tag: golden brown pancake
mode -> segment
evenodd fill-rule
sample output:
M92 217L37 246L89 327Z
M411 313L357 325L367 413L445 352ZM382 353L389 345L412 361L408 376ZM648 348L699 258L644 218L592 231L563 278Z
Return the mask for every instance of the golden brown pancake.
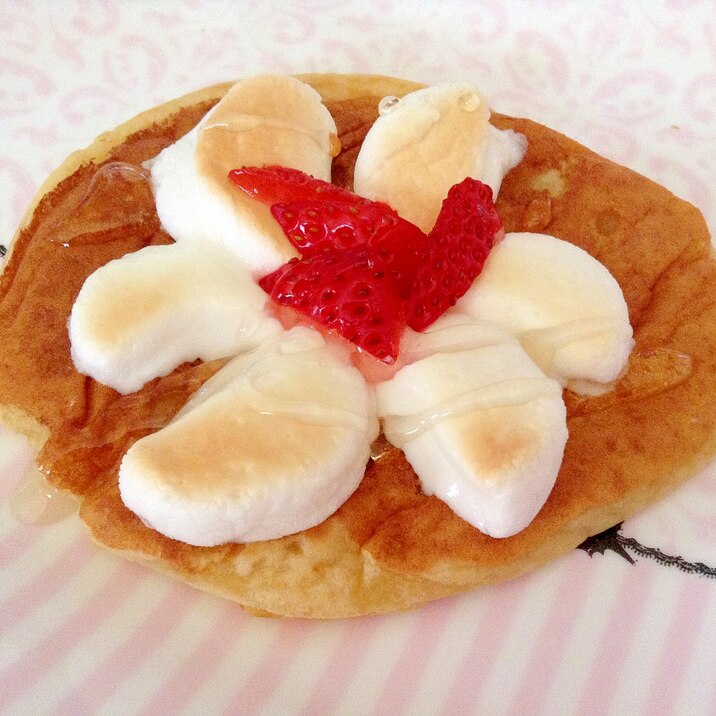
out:
M121 503L117 485L118 462L134 440L165 425L192 392L223 363L187 364L125 397L77 373L70 358L66 322L75 297L86 277L105 262L146 245L171 242L160 226L148 184L134 168L188 131L230 86L221 84L154 108L97 139L90 147L71 156L45 183L19 231L0 283L0 420L26 434L40 451L38 461L54 484L81 497L81 515L99 544L199 587L236 601L256 614L335 618L411 608L438 597L516 577L547 563L674 489L716 454L716 266L706 225L697 209L646 178L601 157L559 133L531 121L495 115L493 124L522 132L529 140L528 156L504 180L497 205L508 231L542 231L578 244L606 265L624 288L637 344L627 371L612 393L592 399L565 393L570 436L556 486L532 525L514 537L494 540L467 524L436 498L422 495L417 478L401 452L380 439L357 492L325 523L299 534L265 542L200 548L173 541L147 527ZM372 76L303 76L321 93L339 128L342 150L334 163L334 182L350 187L354 160L363 137L377 115L378 99L418 88L412 82Z

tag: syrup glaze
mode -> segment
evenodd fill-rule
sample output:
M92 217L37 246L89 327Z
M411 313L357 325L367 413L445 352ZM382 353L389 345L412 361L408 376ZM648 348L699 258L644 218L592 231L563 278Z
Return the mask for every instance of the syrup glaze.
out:
M10 511L18 521L25 524L40 525L47 525L59 522L75 512L77 508L77 500L70 492L55 487L41 471L33 467L19 481L10 497L9 504Z
M116 393L78 374L71 362L66 324L71 308L86 276L105 263L146 245L171 243L171 239L161 229L153 207L153 198L145 181L127 180L128 171L116 171L117 163L138 167L191 128L212 105L205 103L182 113L172 121L155 125L132 136L113 150L102 164L85 163L46 195L35 211L29 224L18 233L10 260L0 278L0 333L3 337L3 349L0 353L0 395L4 403L12 404L27 412L51 430L66 422L80 426L116 398ZM121 196L111 201L118 213L110 218L101 207L109 188L121 186ZM106 165L114 165L115 169L103 170Z
M52 225L48 240L66 247L73 247L111 242L129 232L141 235L145 231L150 235L156 232L156 215L152 208L151 189L149 183L149 172L141 166L119 161L103 164L91 178L84 193L74 206L68 207L65 214Z

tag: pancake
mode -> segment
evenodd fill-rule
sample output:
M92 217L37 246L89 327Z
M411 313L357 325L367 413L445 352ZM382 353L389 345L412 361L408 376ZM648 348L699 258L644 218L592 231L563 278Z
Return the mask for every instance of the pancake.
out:
M147 245L172 242L158 222L149 185L138 166L188 131L228 89L229 84L212 87L149 110L96 140L89 148L71 155L45 182L16 236L0 282L0 421L28 436L51 483L80 497L80 514L98 544L203 589L236 601L255 614L315 618L338 618L408 609L450 594L511 579L542 566L668 493L707 463L716 451L716 266L706 224L697 209L646 178L601 157L563 135L526 119L492 115L495 126L523 133L529 142L526 158L504 178L497 205L507 231L541 231L575 243L606 265L623 288L637 342L627 370L612 393L589 399L566 391L569 437L562 467L547 503L528 528L511 538L492 539L465 523L437 498L425 496L402 452L379 438L358 491L324 523L298 534L271 541L203 548L174 541L145 526L121 501L116 483L119 461L132 442L166 424L193 392L225 362L187 364L126 397L77 373L71 361L66 325L71 306L86 276L106 262ZM301 77L321 93L338 126L342 149L334 161L334 183L351 187L353 166L361 141L377 115L378 100L385 95L403 95L419 86L402 80L371 76L310 75Z

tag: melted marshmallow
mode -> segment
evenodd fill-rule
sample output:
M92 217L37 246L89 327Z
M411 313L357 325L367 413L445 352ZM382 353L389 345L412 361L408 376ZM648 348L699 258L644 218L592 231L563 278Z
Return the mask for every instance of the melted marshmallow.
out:
M333 143L336 135L335 123L316 90L294 78L277 76L258 76L237 82L199 125L148 163L158 214L163 226L176 241L204 244L219 242L245 261L255 275L265 274L297 255L266 206L246 196L227 179L229 170L246 166L280 165L301 170L318 178L330 181Z
M232 255L208 245L200 251L183 243L165 246L150 246L110 262L97 270L87 278L74 304L69 321L69 332L72 358L78 371L123 393L134 392L149 380L169 373L181 363L199 358L206 360L232 356L252 348L281 330L278 322L268 316L265 310L267 296L255 283L243 264Z
M506 236L491 252L481 273L466 294L458 301L457 308L480 320L492 322L518 337L524 349L546 374L575 391L595 393L607 389L623 370L634 344L627 306L620 286L604 265L580 248L568 242L544 234L514 233Z
M354 187L356 192L371 199L386 202L404 218L418 225L423 231L428 232L434 224L443 200L452 186L469 176L490 185L496 197L504 175L521 160L526 150L526 139L512 131L499 131L489 123L490 111L484 98L469 85L457 84L438 84L409 94L401 99L387 98L380 104L381 114L366 135L355 165Z
M405 340L406 360L414 360L390 380L376 386L379 410L387 439L402 450L419 477L425 494L435 494L474 527L494 537L508 537L522 530L532 521L551 491L560 466L567 437L566 412L558 383L546 377L524 352L514 338L491 325L451 312L437 321L422 334L410 333Z
M165 535L193 545L210 546L232 541L246 542L276 538L312 527L326 519L345 501L360 483L378 427L373 396L360 373L339 355L331 351L318 332L302 327L286 332L251 353L236 358L207 382L167 427L134 443L121 463L119 483L123 502L147 523Z

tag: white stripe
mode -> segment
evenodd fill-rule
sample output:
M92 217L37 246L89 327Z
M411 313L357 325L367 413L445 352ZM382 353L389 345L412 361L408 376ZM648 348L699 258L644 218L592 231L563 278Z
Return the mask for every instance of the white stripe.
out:
M674 702L673 710L674 714L687 715L692 714L696 715L707 714L714 704L716 697L716 650L714 646L716 631L716 582L710 579L711 594L704 615L702 624L692 649L688 657L683 684L678 697Z
M0 658L3 666L19 660L45 639L51 638L52 634L95 599L100 599L105 583L113 574L117 567L116 562L98 555L57 590L48 594L29 611L28 616L0 635Z
M351 629L351 623L343 621L307 623L299 626L309 632L305 642L296 654L283 679L276 685L272 698L267 700L263 711L268 714L277 714L290 708L292 712L297 711L305 704L315 686L320 682L324 688L331 688L330 673L327 673L327 665L345 631Z
M99 559L91 562L56 592L51 594L32 612L29 618L19 623L2 638L15 646L15 655L26 659L31 650L53 639L53 634L85 609L93 601L100 600L106 581L112 577L117 567L110 561L104 562ZM18 695L12 705L21 713L34 713L45 710L59 702L68 692L74 680L82 680L86 675L86 671L77 668L77 664L67 652L60 651L47 671L24 692ZM82 651L79 644L74 651L94 658L98 655Z
M599 643L598 636L602 634L611 611L612 606L623 579L627 578L633 567L619 556L612 553L590 557L580 551L571 558L591 559L591 566L596 572L593 578L593 588L588 591L581 609L575 618L569 642L564 645L560 666L554 673L553 685L545 699L544 710L546 714L576 713L577 703L585 684L591 676L590 668L595 658ZM555 658L554 655L545 655L545 658Z
M78 517L74 516L61 523L44 527L35 527L13 524L6 534L17 529L27 537L27 547L3 567L0 582L0 605L15 594L20 592L44 570L54 566L55 562L72 543L86 535L86 531L81 525ZM0 520L3 527L8 523L4 520ZM4 539L6 535L1 535L0 540ZM14 519L8 516L8 520Z
M635 630L633 639L625 654L622 646L618 649L623 665L619 672L619 680L614 689L610 712L616 716L626 713L636 714L643 713L648 695L647 691L664 649L668 649L665 638L671 624L675 604L684 575L676 570L658 567L652 588L639 616L639 623ZM654 564L639 564L635 569L654 568Z
M336 716L350 716L379 712L378 697L382 691L388 675L404 649L409 647L407 638L419 617L419 612L398 613L387 618L376 633L371 642L365 650L362 662L356 665L355 672L352 681L347 687L343 698L336 706Z
M446 689L454 683L463 664L458 655L479 639L478 626L490 607L495 591L488 587L453 598L453 610L444 626L444 630L426 664L423 677L417 680L415 693L411 700L406 703L406 711L413 713L433 714L439 712L447 696ZM456 644L462 648L456 650Z
M535 633L539 632L554 599L554 595L560 583L562 570L565 566L565 560L561 560L526 578L522 597L510 624L505 624L506 635L501 649L493 655L492 666L489 674L483 674L483 687L476 701L473 714L487 714L499 704L508 705L513 695L513 688L507 688L508 684L512 685L520 682L532 652L531 645Z
M86 685L91 685L92 674L104 664L132 631L134 626L138 622L158 604L163 601L171 583L152 573L148 572L127 596L126 600L115 610L103 617L91 630L86 637L76 643L62 655L61 662L56 664L46 675L42 682L37 685L37 691L55 691L52 703L57 705L76 689ZM110 557L115 567L124 568L120 561ZM72 708L78 707L73 703Z
M237 609L237 628L238 636L227 636L234 644L226 651L224 658L215 665L203 688L190 699L181 711L182 716L187 716L222 713L230 704L237 689L253 671L255 667L264 657L268 650L273 644L275 635L282 622L271 619L255 618L241 611L238 605L230 604L227 608Z
M186 612L178 615L175 626L164 640L149 655L137 654L137 663L135 668L102 705L102 712L110 714L136 713L148 704L163 684L184 662L208 631L212 628L219 617L224 606L219 600L200 597ZM141 622L142 615L138 615L134 620L134 624Z

